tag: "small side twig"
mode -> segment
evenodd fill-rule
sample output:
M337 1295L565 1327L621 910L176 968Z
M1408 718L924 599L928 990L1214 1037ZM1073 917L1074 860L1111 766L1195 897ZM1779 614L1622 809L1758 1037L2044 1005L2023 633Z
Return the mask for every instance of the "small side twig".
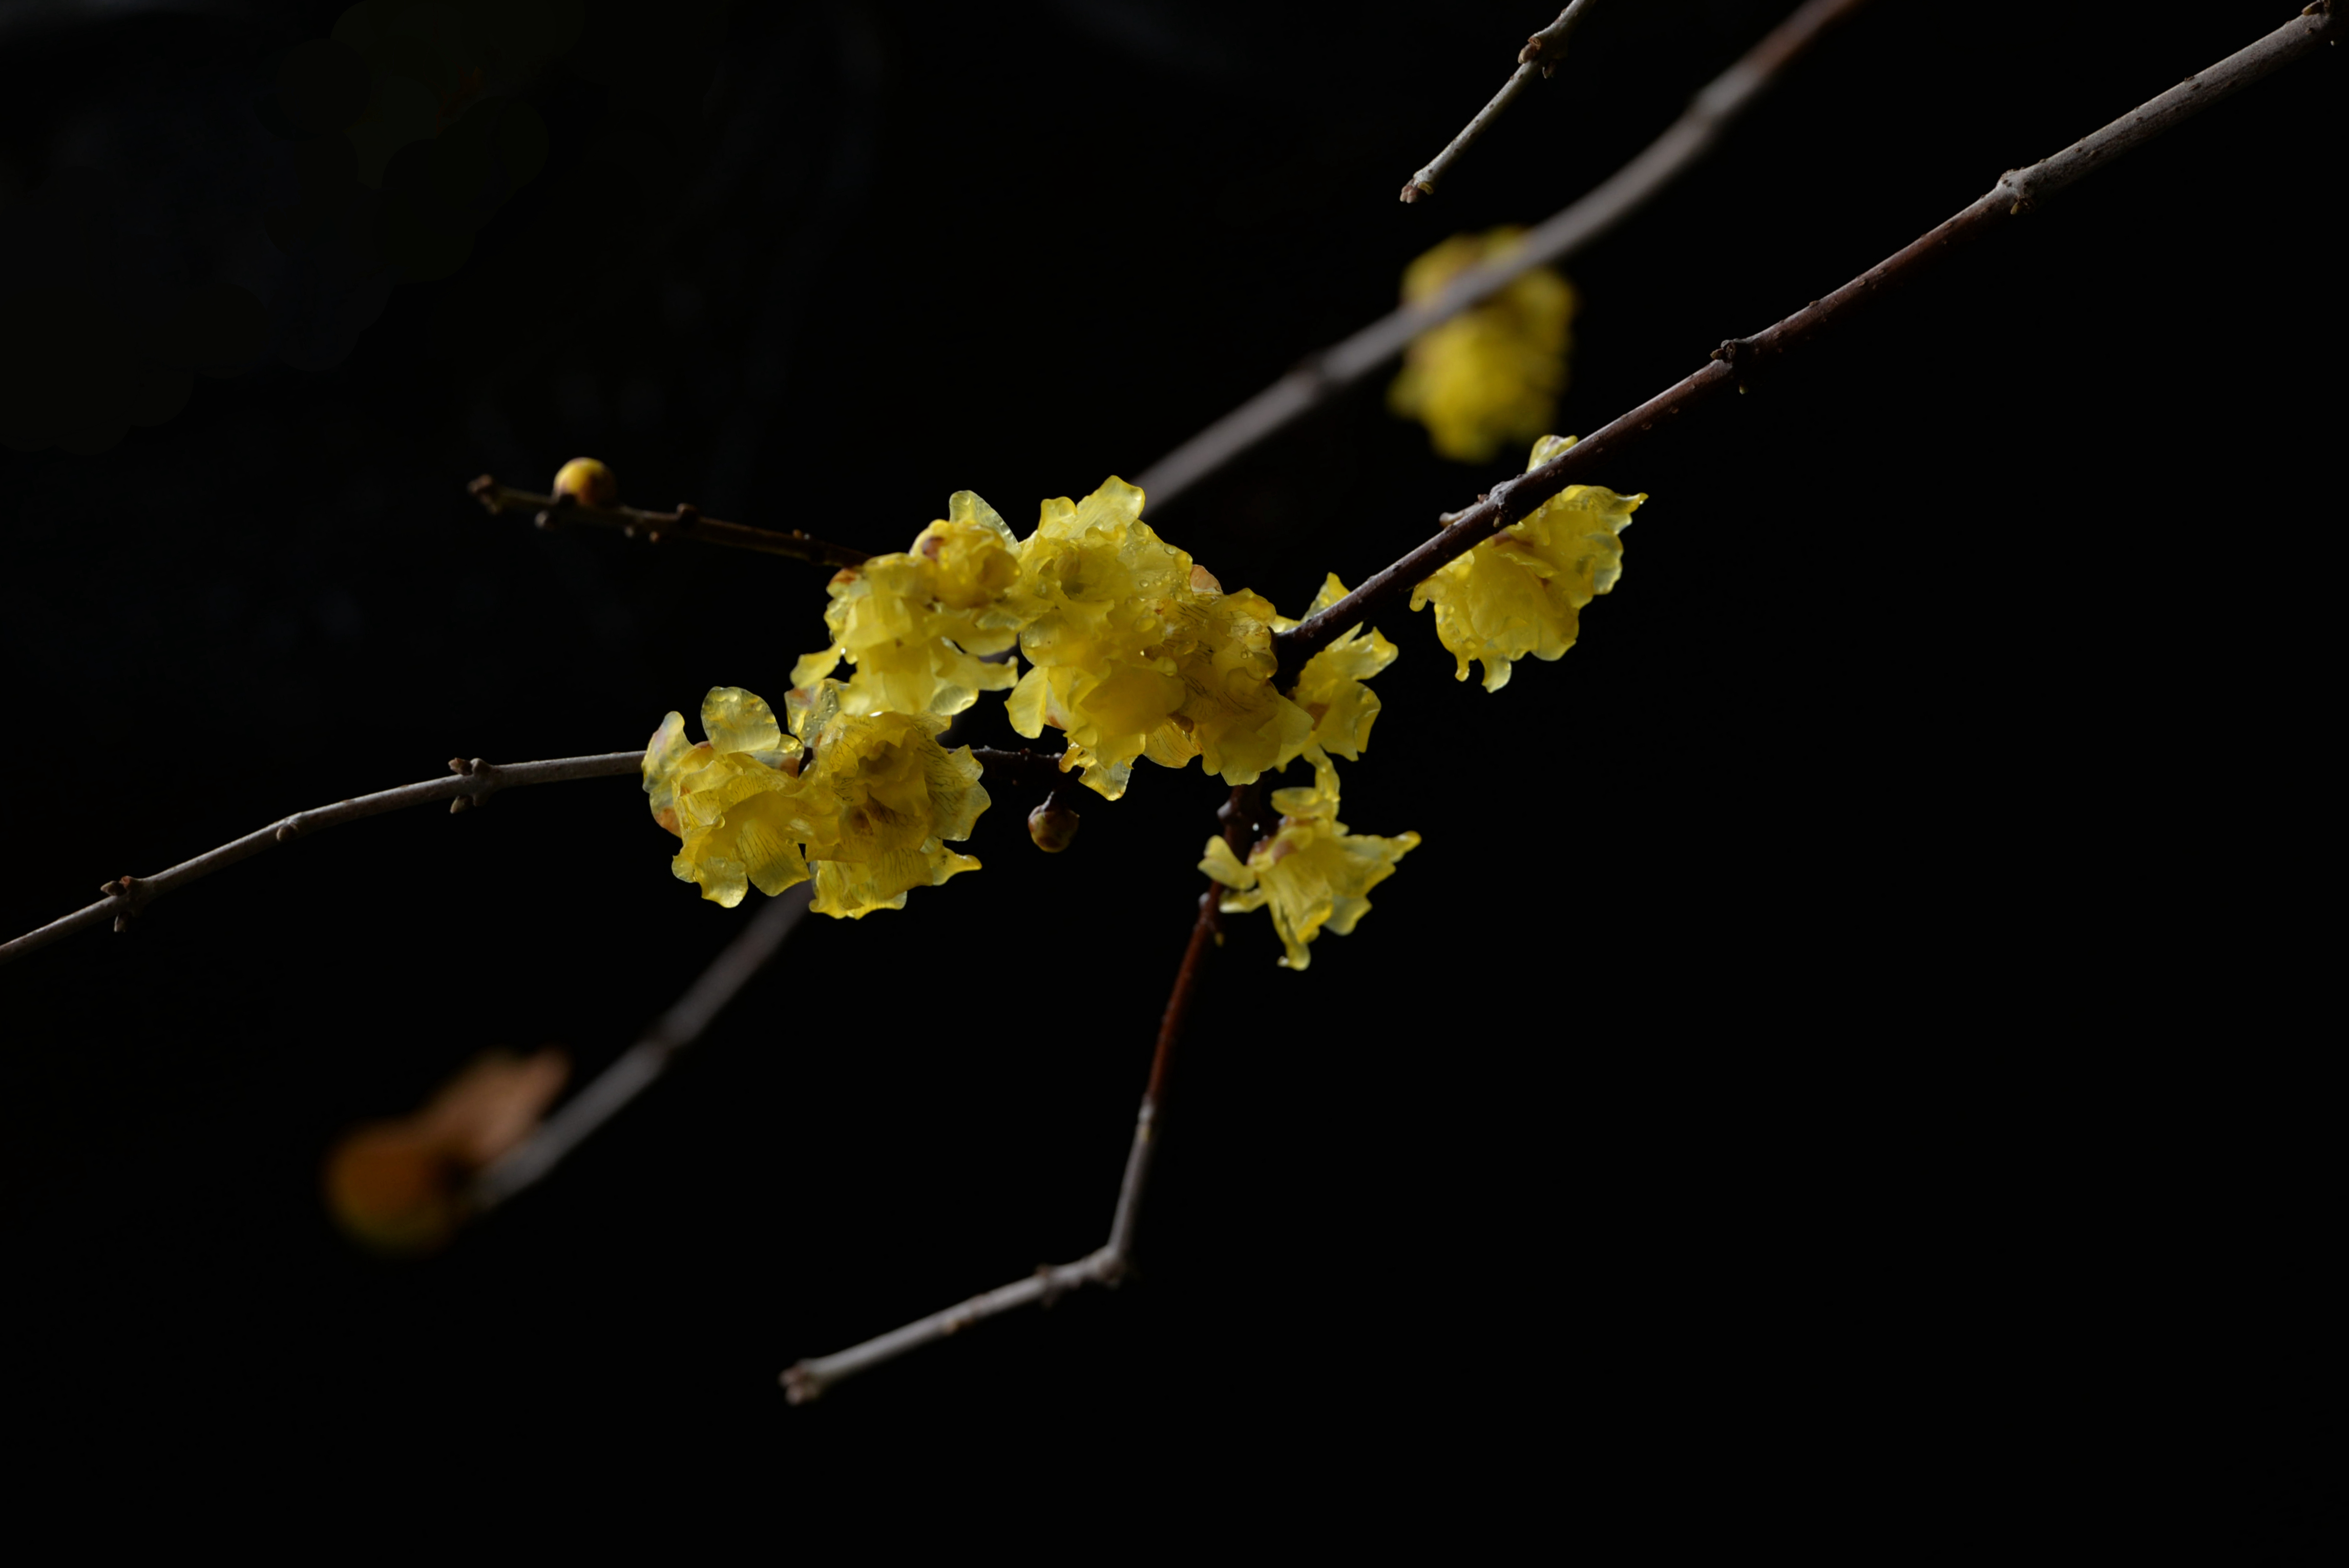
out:
M1221 886L1211 881L1199 900L1199 909L1162 1021L1113 1213L1109 1240L1096 1251L1070 1263L1040 1266L1032 1273L833 1355L801 1361L780 1375L785 1395L793 1405L812 1401L834 1385L861 1372L1002 1314L1028 1304L1050 1304L1067 1292L1090 1284L1114 1286L1132 1273L1135 1224L1156 1151L1159 1122L1175 1048L1220 925ZM1258 785L1237 788L1219 813L1226 840L1242 853L1260 836Z
M870 558L868 553L817 538L800 530L776 531L706 517L689 504L682 504L673 512L662 513L625 505L593 507L567 495L560 497L516 490L484 474L469 483L468 489L492 515L511 512L531 513L541 526L580 524L618 529L626 536L654 543L678 538L842 566L856 566Z
M657 1079L690 1047L753 976L771 961L808 911L813 884L803 881L767 901L675 1003L652 1023L630 1048L554 1112L523 1140L481 1170L471 1185L470 1199L473 1212L486 1212L543 1179L554 1167Z
M1039 784L1056 785L1067 778L1061 768L1063 753L1040 753L1025 747L1015 750L973 746L971 753L989 779L1016 787Z
M1742 388L1757 368L1797 350L1881 295L1914 278L1958 245L2001 228L2055 192L2282 66L2316 52L2335 26L2331 0L2320 0L2284 26L2070 146L2024 170L2007 171L1987 193L1878 265L1760 333L1721 344L1703 367L1543 464L1498 485L1474 506L1447 515L1447 526L1346 596L1273 640L1281 669L1292 671L1347 628L1399 606L1415 584L1574 483L1583 482L1634 446L1659 424Z
M102 899L0 945L0 962L5 962L73 933L109 923L121 931L156 898L248 857L326 827L410 806L449 801L452 812L477 807L499 789L639 773L643 753L637 750L509 764L491 764L479 758L450 760L450 776L394 788L296 813L150 877L122 877L101 885Z
M1221 417L1143 472L1136 482L1161 512L1173 498L1398 356L1413 338L1494 296L1529 270L1569 258L1607 234L1700 159L1717 141L1723 130L1819 35L1866 0L1809 0L1694 97L1689 108L1664 133L1601 184L1526 233L1508 254L1464 272L1430 300L1400 308L1311 357L1242 405Z
M1571 0L1554 21L1530 36L1517 56L1518 67L1491 100L1464 127L1435 158L1414 173L1401 190L1400 200L1407 204L1435 192L1438 181L1499 114L1509 106L1537 75L1546 78L1554 74L1568 34L1592 0Z

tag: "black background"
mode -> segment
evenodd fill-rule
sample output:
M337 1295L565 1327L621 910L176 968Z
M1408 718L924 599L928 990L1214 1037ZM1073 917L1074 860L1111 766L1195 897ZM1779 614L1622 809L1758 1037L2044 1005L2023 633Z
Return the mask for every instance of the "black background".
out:
M1033 852L1006 789L969 845L987 869L863 923L811 922L678 1071L538 1191L424 1264L380 1263L340 1241L316 1196L320 1157L352 1122L409 1110L479 1050L559 1043L590 1073L622 1050L743 920L694 898L626 779L511 794L480 815L402 814L335 831L162 901L131 936L81 935L0 973L11 1417L75 1462L156 1439L185 1457L328 1455L388 1437L392 1474L464 1478L550 1447L748 1462L770 1488L816 1465L1069 1468L1184 1455L1223 1490L1510 1514L1653 1543L1795 1530L1819 1542L1888 1503L1935 1541L2102 1481L2111 1440L2221 1397L2238 1448L2291 1404L2313 1149L2298 1118L2322 1017L2317 793L2340 401L2332 348L2339 65L2327 50L2089 180L1608 478L1651 495L1577 649L1493 696L1459 685L1423 619L1398 618L1375 745L1344 777L1356 830L1424 835L1361 929L1288 974L1265 922L1237 918L1195 1015L1134 1287L1003 1321L792 1409L777 1371L1100 1241L1219 789L1150 769L1059 858ZM400 283L332 364L283 295L254 362L197 377L183 411L103 448L0 456L8 931L296 808L435 774L452 753L512 760L624 748L721 682L775 695L822 633L823 569L485 519L461 492L477 472L539 486L572 454L604 456L631 498L895 549L968 486L1026 530L1040 499L1130 476L1293 362L1390 306L1402 265L1448 234L1546 216L1636 151L1784 8L1744 0L1599 6L1565 65L1416 207L1393 193L1499 82L1539 6L1076 0L1037 7L590 5L579 45L513 86L547 125L548 158L440 280ZM1900 245L1985 188L2287 19L2287 4L1926 6L1883 1L1822 42L1699 169L1569 267L1583 300L1561 430L1584 432ZM273 72L337 6L30 19L0 35L0 216L22 258L78 167L187 199L123 206L109 253L180 279L299 277L253 240L298 188ZM1384 410L1381 377L1149 518L1223 579L1300 608L1328 568L1357 582L1506 471L1445 464Z

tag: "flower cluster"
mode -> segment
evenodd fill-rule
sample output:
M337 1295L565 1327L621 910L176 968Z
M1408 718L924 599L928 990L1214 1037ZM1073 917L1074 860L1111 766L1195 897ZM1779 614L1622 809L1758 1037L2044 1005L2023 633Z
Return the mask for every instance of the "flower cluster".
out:
M1485 664L1484 689L1497 692L1510 679L1514 660L1529 656L1550 661L1558 658L1578 639L1579 610L1598 594L1609 593L1620 574L1621 546L1618 535L1647 495L1623 496L1599 486L1570 485L1523 519L1451 562L1413 589L1412 610L1433 604L1438 638L1457 661L1457 678L1465 680L1472 659ZM1574 443L1573 437L1545 436L1535 443L1527 469L1541 465Z
M1464 462L1487 462L1506 443L1532 439L1548 427L1566 380L1566 357L1576 299L1571 285L1552 269L1529 269L1487 300L1423 333L1409 347L1403 369L1390 389L1390 408L1397 415L1423 422L1437 453ZM1407 305L1427 302L1468 268L1504 257L1521 244L1522 229L1503 226L1480 235L1455 235L1413 261L1405 271L1402 294Z
M671 870L724 907L812 878L815 911L856 919L980 864L947 846L967 839L989 803L973 752L941 744L949 724L985 691L1005 691L1011 727L1030 739L1053 727L1067 736L1059 765L1110 801L1123 796L1140 761L1179 770L1192 762L1237 787L1306 760L1315 783L1273 792L1281 826L1243 860L1223 839L1211 840L1202 868L1229 889L1226 910L1269 909L1289 967L1303 968L1320 931L1350 932L1368 908L1367 894L1420 839L1353 835L1338 818L1337 758L1360 759L1381 705L1367 685L1397 654L1379 631L1358 625L1324 645L1281 690L1273 638L1296 627L1260 595L1223 586L1142 521L1143 493L1113 477L1081 501L1049 499L1025 540L975 493L959 492L905 552L874 557L833 576L825 616L831 644L798 660L782 715L742 688L714 688L701 704L702 741L689 740L682 714L668 713L644 754L643 777L654 819L681 840ZM1613 583L1620 551L1613 535L1642 498L1576 486L1417 587L1412 607L1434 603L1440 638L1462 662L1482 658L1495 691L1517 657L1556 658L1574 639L1578 608ZM1030 836L1048 851L1067 846L1077 821L1056 794L1030 816ZM1306 613L1322 613L1348 593L1331 573ZM1549 436L1535 448L1537 464L1571 442Z

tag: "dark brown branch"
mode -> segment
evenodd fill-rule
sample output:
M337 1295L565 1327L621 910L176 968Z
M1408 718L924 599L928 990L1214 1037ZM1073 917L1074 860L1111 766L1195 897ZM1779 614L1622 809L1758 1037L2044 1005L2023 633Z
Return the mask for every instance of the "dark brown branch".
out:
M643 753L639 750L511 764L492 764L479 759L450 759L451 775L365 795L296 813L149 877L121 877L102 885L103 899L1 945L0 962L5 962L78 931L110 923L120 931L156 898L264 851L320 829L409 806L448 801L452 813L478 806L499 789L639 773Z
M485 474L471 481L467 488L492 515L507 512L531 512L541 526L582 524L617 529L627 536L657 543L672 538L748 550L841 566L854 566L870 558L868 553L816 538L799 530L776 531L705 517L691 504L682 504L673 512L660 513L630 506L593 507L567 496L560 498L515 490Z
M803 881L767 901L678 999L646 1029L634 1045L553 1113L529 1137L481 1171L471 1190L471 1208L477 1213L492 1209L535 1183L663 1074L775 954L808 911L813 884Z
M1942 223L1837 290L1752 337L1724 341L1702 369L1616 420L1547 463L1500 484L1473 506L1453 514L1448 527L1274 641L1283 669L1293 670L1344 630L1398 607L1414 585L1571 484L1594 478L1661 423L1731 393L1758 368L1793 353L1882 294L1914 278L1956 246L1998 229L2056 192L2283 65L2315 52L2334 30L2330 0L2323 0L2261 39L2171 88L2083 140L2023 171L2008 171L1990 192Z
M953 1334L985 1319L1032 1303L1050 1304L1064 1293L1088 1284L1116 1285L1131 1272L1136 1220L1157 1147L1157 1127L1174 1052L1201 978L1206 954L1216 942L1223 888L1211 880L1199 899L1198 910L1158 1033L1149 1074L1105 1245L1082 1258L1066 1264L1040 1266L1031 1274L833 1355L799 1362L781 1374L781 1382L792 1404L810 1402L846 1377ZM1261 789L1252 785L1236 789L1219 814L1226 841L1242 852L1262 831L1257 821Z
M1222 417L1146 470L1136 481L1157 510L1215 471L1393 358L1416 337L1490 297L1531 269L1567 259L1608 233L1707 152L1723 130L1826 27L1859 7L1865 0L1809 0L1702 91L1671 127L1606 182L1526 234L1510 254L1465 271L1428 301L1401 308L1313 356L1243 405Z
M1536 76L1551 77L1562 55L1565 38L1592 0L1571 0L1554 21L1532 36L1517 56L1519 66L1499 90L1433 160L1415 172L1400 192L1400 200L1407 203L1434 193L1438 181L1499 114L1509 106Z

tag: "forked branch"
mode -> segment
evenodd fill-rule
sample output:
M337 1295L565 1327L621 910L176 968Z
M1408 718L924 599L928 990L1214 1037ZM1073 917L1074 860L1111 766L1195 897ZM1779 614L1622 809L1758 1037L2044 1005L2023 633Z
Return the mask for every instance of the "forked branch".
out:
M834 1354L797 1363L781 1375L783 1389L793 1405L811 1401L847 1377L1028 1303L1050 1305L1065 1293L1090 1284L1114 1286L1126 1277L1132 1266L1137 1217L1157 1148L1157 1128L1174 1052L1201 978L1206 954L1217 940L1223 888L1211 881L1199 900L1198 911L1162 1021L1106 1242L1072 1263L1040 1266L1033 1273ZM1259 785L1236 788L1219 814L1225 837L1242 857L1262 834Z
M1400 308L1306 359L1267 389L1210 425L1145 471L1136 483L1161 511L1174 496L1393 358L1415 337L1492 296L1533 268L1565 260L1600 238L1700 159L1737 116L1829 26L1857 9L1865 0L1809 0L1697 95L1688 109L1662 135L1605 182L1525 234L1509 254L1463 272L1434 297Z
M1999 229L2049 196L2282 66L2315 52L2334 31L2332 0L2319 0L2286 25L2045 160L2003 175L1989 192L1872 268L1755 336L1722 342L1706 365L1537 468L1505 482L1472 506L1447 515L1448 526L1334 603L1274 639L1282 668L1292 671L1344 630L1398 607L1415 584L1573 483L1593 479L1660 424L1732 392L1768 365L1803 348L1828 327L1855 315L1868 302L1919 275L1956 246Z
M1436 157L1413 175L1400 192L1400 200L1407 203L1434 193L1438 181L1502 111L1506 109L1536 77L1551 77L1562 55L1566 37L1592 0L1571 0L1554 21L1530 36L1517 57L1519 66L1499 90Z

